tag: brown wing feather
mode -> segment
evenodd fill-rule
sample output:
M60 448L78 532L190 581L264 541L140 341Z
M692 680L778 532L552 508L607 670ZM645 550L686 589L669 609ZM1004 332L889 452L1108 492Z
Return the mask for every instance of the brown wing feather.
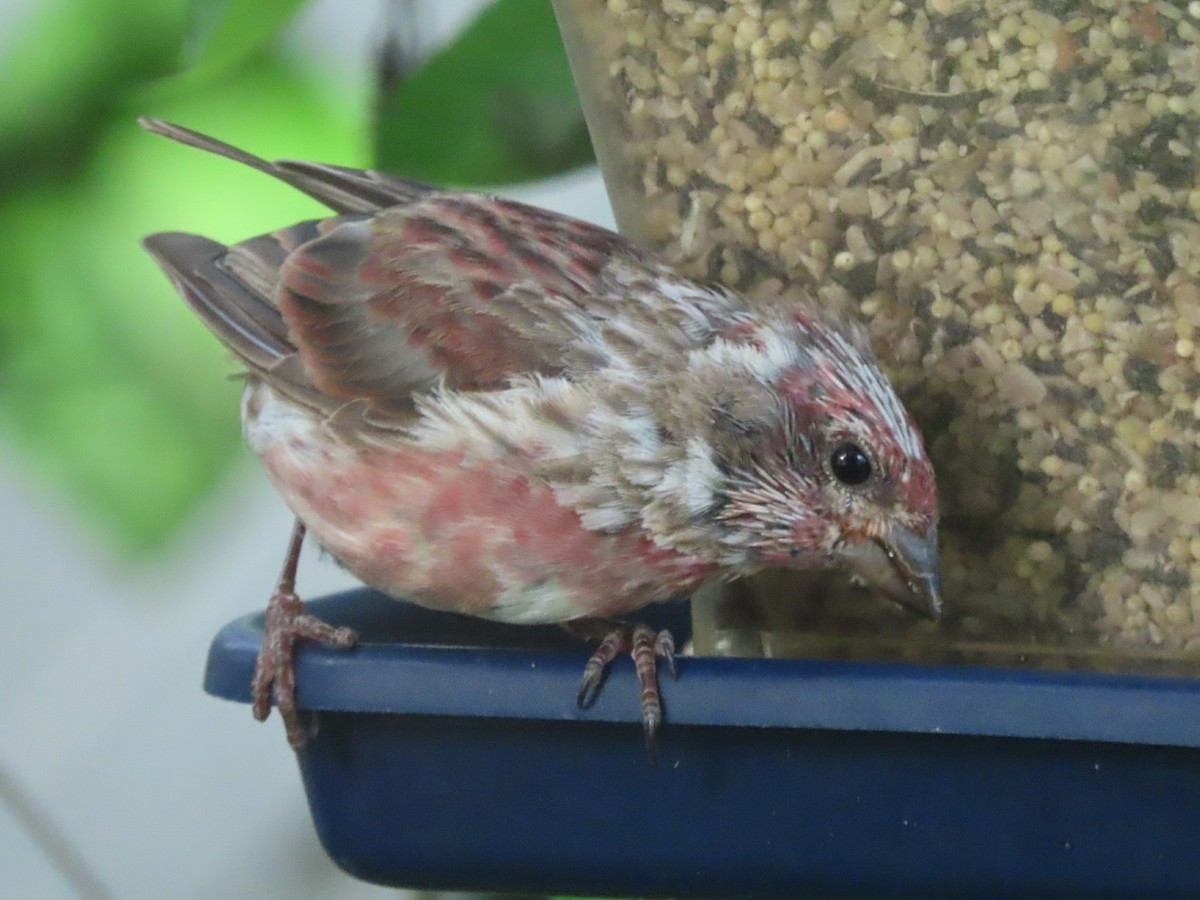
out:
M589 302L617 288L607 268L616 256L627 267L639 264L642 254L615 233L517 203L479 195L442 192L363 220L346 221L291 255L282 269L280 307L314 379L323 390L338 394L383 394L398 387L389 378L388 368L398 366L397 346L416 351L447 386L460 389L484 389L499 386L513 376L527 373L562 374L569 351L595 327L598 304Z

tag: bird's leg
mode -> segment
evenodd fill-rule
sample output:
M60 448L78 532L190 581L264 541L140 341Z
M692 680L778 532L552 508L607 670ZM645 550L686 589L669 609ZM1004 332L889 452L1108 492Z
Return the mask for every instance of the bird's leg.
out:
M563 624L566 629L577 636L593 639L600 638L600 644L587 663L577 700L581 708L591 704L599 690L607 667L619 654L628 653L632 657L641 689L641 711L648 752L654 757L656 731L662 719L662 704L657 675L657 658L663 658L673 679L676 675L674 660L674 639L668 630L656 631L645 625L616 623L598 619L583 619Z
M265 630L252 681L252 712L259 721L266 720L273 700L283 720L289 744L295 749L302 748L310 736L310 731L302 726L295 699L294 653L296 640L300 638L327 643L343 649L352 647L358 638L351 628L332 626L307 613L294 588L299 557L306 530L304 524L297 518L279 580L265 611Z

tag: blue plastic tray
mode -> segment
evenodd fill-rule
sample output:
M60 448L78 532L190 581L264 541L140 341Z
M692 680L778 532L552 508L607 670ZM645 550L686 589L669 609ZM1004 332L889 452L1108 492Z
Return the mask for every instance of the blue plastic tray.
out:
M649 761L642 741L634 674L628 659L617 662L594 707L580 712L573 703L589 648L556 629L503 626L424 610L358 590L309 604L325 621L357 627L364 644L350 652L307 646L298 660L299 702L320 714L320 732L298 756L316 828L330 856L349 873L372 882L405 887L652 897L796 897L804 894L1013 895L1200 895L1200 682L1173 678L772 660L679 659L679 681L663 681L666 710L657 766ZM204 685L215 696L245 702L261 634L261 615L233 621L215 636ZM655 609L657 620L686 635L686 606Z

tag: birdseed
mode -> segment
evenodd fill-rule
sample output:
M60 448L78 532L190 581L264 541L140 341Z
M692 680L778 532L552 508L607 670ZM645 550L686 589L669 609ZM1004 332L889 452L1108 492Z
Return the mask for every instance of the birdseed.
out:
M938 632L844 589L808 583L808 601L796 602L797 581L764 579L755 587L759 621L795 640L767 639L768 651L1030 660L1021 647L1075 648L1086 664L1126 668L1200 647L1200 559L1194 534L1200 521L1200 361L1194 341L1200 318L1200 196L1195 157L1200 124L1200 3L997 0L722 2L711 0L573 0L557 5L621 229L657 249L684 271L750 291L804 292L857 313L868 323L880 359L920 424L940 482L946 621Z

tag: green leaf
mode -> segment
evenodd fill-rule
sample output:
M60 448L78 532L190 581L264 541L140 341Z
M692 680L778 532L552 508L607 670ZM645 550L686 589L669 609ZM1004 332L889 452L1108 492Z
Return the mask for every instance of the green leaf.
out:
M0 58L0 178L0 193L32 175L51 172L58 181L66 169L80 166L91 148L94 137L128 86L170 71L176 64L184 23L184 0L49 0L32 6L17 22Z
M208 76L226 71L268 45L306 0L188 0L188 24L183 51L183 62L186 67Z
M143 132L129 110L106 128L85 172L52 185L32 184L0 201L0 231L6 238L4 266L0 266L0 436L20 451L34 473L75 500L85 520L126 556L154 549L193 511L232 461L242 456L238 411L239 384L227 378L239 368L197 320L137 243L152 230L187 230L230 242L324 213L318 204L257 172ZM135 110L192 125L267 156L294 155L355 165L365 156L342 109L332 109L280 62L265 58L196 93L160 98Z
M448 46L403 80L391 96L381 98L376 129L375 163L378 168L440 184L481 185L514 182L553 175L594 159L559 32L549 3L526 0L499 0L490 6Z

